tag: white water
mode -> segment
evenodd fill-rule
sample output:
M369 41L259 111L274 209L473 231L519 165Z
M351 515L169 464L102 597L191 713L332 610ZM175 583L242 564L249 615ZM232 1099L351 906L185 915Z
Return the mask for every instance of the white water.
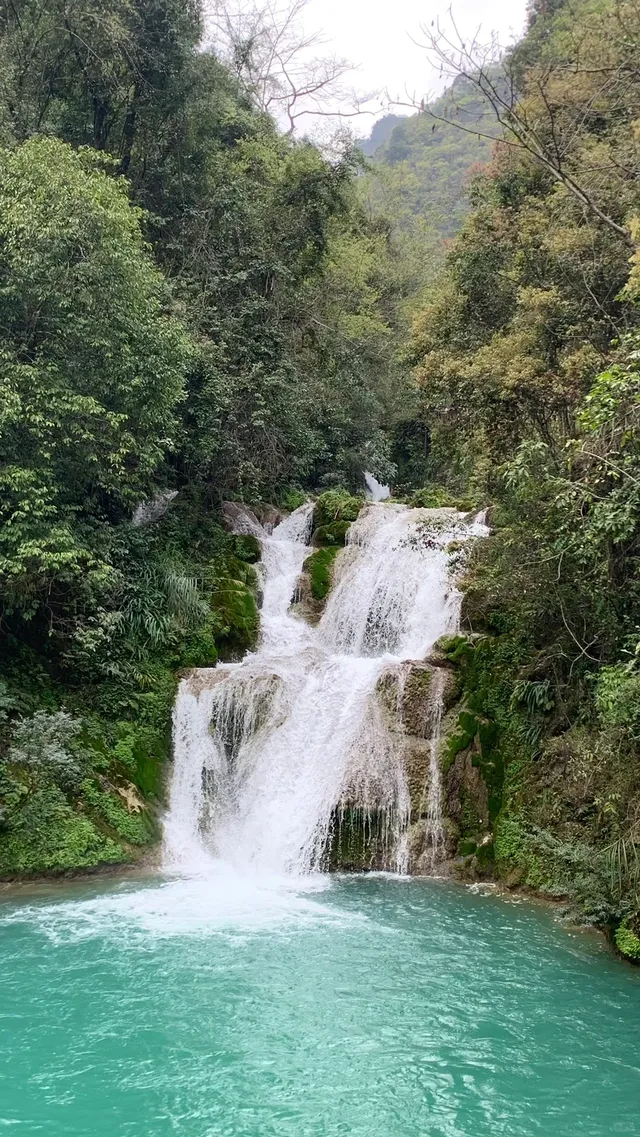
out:
M174 714L174 769L165 828L165 863L172 869L190 872L204 870L217 860L237 870L252 869L266 875L301 874L323 867L333 818L352 808L382 819L387 864L400 872L407 869L406 834L410 818L410 801L403 761L376 690L381 674L396 670L400 681L404 661L422 659L440 635L457 628L460 600L450 575L449 543L485 531L453 511L415 510L392 504L367 505L348 533L348 544L336 562L335 583L320 625L315 629L289 609L305 558L313 505L308 503L269 534L258 528L263 550L263 599L261 643L243 662L194 672L181 683ZM443 849L437 744L433 742L427 813L427 839L436 861Z
M379 502L389 499L391 495L390 487L381 483L369 472L365 472L364 476L367 492L367 498L372 501Z

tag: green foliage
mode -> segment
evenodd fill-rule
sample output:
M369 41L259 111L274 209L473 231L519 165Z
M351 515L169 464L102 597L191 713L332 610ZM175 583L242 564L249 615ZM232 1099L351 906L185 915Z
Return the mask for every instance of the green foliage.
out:
M112 832L131 846L147 846L157 837L157 829L148 812L143 810L137 813L128 810L121 799L108 789L103 789L96 781L86 781L82 787L83 802L97 824L106 824Z
M444 253L445 240L453 237L459 229L469 208L469 173L473 168L490 159L492 148L491 134L498 134L497 124L488 112L488 108L464 79L459 79L448 91L434 102L431 111L404 117L388 116L389 122L387 130L384 119L375 125L373 134L387 135L373 151L367 143L363 148L371 158L363 189L370 207L380 209L394 219L404 251L413 273L414 292L431 280Z
M349 527L357 518L363 505L363 499L350 494L348 490L337 488L326 492L318 498L314 507L312 544L319 546L343 546Z
M235 535L234 542L234 551L237 558L250 564L256 564L261 558L261 548L260 543L257 538L250 534L246 535Z
M237 574L241 580L230 576L220 578L212 597L212 606L218 625L218 637L227 649L234 651L244 651L252 648L255 644L259 628L259 615L253 585L253 580L246 571Z
M500 817L496 826L494 842L496 864L501 874L515 883L522 884L539 890L548 882L536 851L530 832L517 819L509 817Z
M581 3L538 6L529 31L510 59L518 76L519 110L545 147L551 139L562 155L560 179L510 137L472 184L472 210L449 253L443 275L414 324L413 357L421 393L417 416L429 434L427 478L433 482L492 503L493 536L474 547L464 582L463 626L481 637L440 646L460 670L466 706L449 749L470 749L491 789L496 865L503 877L567 898L573 913L586 922L617 927L638 909L640 786L638 643L640 639L640 594L637 587L640 550L640 452L638 448L638 257L624 229L637 239L638 189L628 158L636 151L640 85L628 69L630 43L640 28L633 3ZM596 75L610 76L605 90ZM491 733L483 746L480 730Z
M597 677L595 701L603 727L624 728L634 740L640 741L640 676L635 669L631 670L628 664L617 664L601 669Z
M492 486L492 469L513 455L520 441L534 437L559 450L572 431L572 417L606 360L612 341L637 323L633 284L625 290L629 274L629 244L624 238L584 203L594 201L601 214L620 223L638 211L637 184L626 159L635 149L635 125L640 115L640 86L627 69L631 29L638 29L638 12L631 3L595 5L583 0L570 13L565 4L536 24L513 53L512 66L519 74L521 97L519 111L546 146L551 138L562 155L562 172L583 189L582 205L533 155L517 145L496 148L491 164L473 181L473 209L450 252L446 270L415 324L414 353L422 396L420 416L431 432L431 474L466 490L470 480ZM606 70L612 82L604 93L595 77ZM619 114L620 99L625 104L624 124Z
M75 810L67 801L61 790L54 786L48 785L38 789L29 797L20 811L16 813L0 837L0 875L5 876L53 871L58 872L92 867L102 864L124 863L131 858L127 849L111 837L101 832L91 820Z
M0 382L2 397L0 424L0 586L7 601L31 611L55 581L67 585L81 575L98 580L108 572L93 530L108 517L120 518L148 488L152 474L172 436L188 353L187 341L176 321L162 312L168 298L161 277L144 248L139 213L129 205L126 188L98 167L98 156L89 152L76 153L55 139L41 137L3 155L0 174Z
M76 741L82 727L80 722L64 711L53 714L41 711L28 718L18 721L13 730L5 762L6 768L29 782L50 781L62 787L71 788L78 785L82 775L82 768L77 753L74 754L72 744Z
M287 488L281 496L281 503L284 509L293 512L302 506L308 499L304 491L297 489Z
M0 839L0 872L52 871L129 859L154 838L153 812L161 800L177 674L185 668L214 665L220 654L235 657L257 642L257 541L224 533L216 511L222 498L273 501L293 510L317 487L361 487L364 468L386 479L394 472L385 426L397 415L407 367L397 357L409 279L385 221L367 212L358 190L359 159L348 149L330 162L310 142L282 136L211 52L201 48L202 12L199 2L116 0L111 3L19 0L0 11L0 495L0 801L4 826ZM338 491L322 538L339 545L362 502ZM161 507L154 521L134 515L137 504L157 500ZM122 805L132 785L145 809Z
M618 926L615 932L615 943L619 951L628 959L638 962L640 961L640 938L633 929L633 923L630 918L625 918Z
M313 530L326 529L342 524L347 526L357 519L363 504L363 499L352 495L345 489L337 488L323 493L317 500L314 508L313 521ZM343 540L334 543L342 544Z
M409 500L409 505L413 508L426 508L430 509L443 508L453 508L463 511L473 509L473 502L454 496L443 486L433 484L424 486L413 493Z

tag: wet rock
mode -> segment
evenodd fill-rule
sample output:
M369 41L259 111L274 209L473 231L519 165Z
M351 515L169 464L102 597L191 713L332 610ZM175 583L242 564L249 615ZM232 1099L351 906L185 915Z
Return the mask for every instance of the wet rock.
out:
M200 695L204 690L208 690L227 679L227 674L224 670L216 668L198 668L192 670L183 676L186 681L189 692L196 697Z
M396 730L419 739L430 739L437 724L433 712L432 684L435 673L442 670L427 663L410 662L402 665L401 669L395 668L383 673L378 683L378 694L387 712L392 730ZM447 669L442 695L444 712L454 705L458 692L458 682L454 673Z
M304 563L302 572L297 579L294 599L293 610L312 625L316 625L321 618L333 582L335 561L341 549L335 545L318 549L308 557Z
M248 534L257 537L264 536L264 530L255 513L242 503L224 501L221 506L221 511L223 522L228 530L235 534Z
M474 763L474 752L472 747L457 754L447 774L444 787L446 813L459 827L464 838L475 838L480 833L485 833L489 822L489 810L488 791L480 770Z
M146 502L142 502L137 505L132 518L132 524L137 527L156 522L162 518L167 511L171 503L178 495L178 490L165 490L157 493L153 499Z
M297 578L291 611L294 614L314 626L318 624L324 607L324 603L315 599L313 595L311 574L303 571Z
M288 512L266 503L254 503L251 510L267 533L272 533L274 528L289 516Z

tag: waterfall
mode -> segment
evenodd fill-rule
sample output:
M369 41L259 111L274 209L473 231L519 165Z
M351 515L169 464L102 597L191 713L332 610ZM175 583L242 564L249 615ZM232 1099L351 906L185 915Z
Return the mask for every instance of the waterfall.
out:
M372 501L376 502L380 502L388 499L391 495L390 487L381 483L369 472L365 472L364 477L367 493L367 498Z
M301 874L324 867L331 832L351 811L376 822L384 866L405 871L411 804L402 755L379 698L378 685L383 673L402 672L407 660L422 660L439 636L457 627L460 599L451 578L449 545L482 530L456 511L415 509L387 503L365 505L336 561L333 588L319 626L312 627L290 610L296 584L307 556L313 505L304 505L268 534L252 515L239 513L238 526L259 534L263 551L261 567L263 598L260 644L242 663L197 670L181 681L174 714L174 767L164 834L165 865L177 871L198 871L218 860L237 868L275 874ZM432 740L431 771L427 809L427 837L435 856L443 845L437 748Z

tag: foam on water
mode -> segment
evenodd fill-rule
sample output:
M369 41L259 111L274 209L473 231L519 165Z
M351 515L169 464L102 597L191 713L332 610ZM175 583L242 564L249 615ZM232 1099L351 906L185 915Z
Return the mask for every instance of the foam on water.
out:
M78 898L25 904L0 910L0 928L16 924L31 924L55 944L95 937L116 939L120 945L165 937L206 936L244 937L267 931L281 933L305 929L314 924L342 925L366 918L355 913L346 913L322 903L319 897L331 887L330 879L320 874L311 874L301 878L241 873L220 861L200 873L133 884L129 882L94 893L93 889Z

